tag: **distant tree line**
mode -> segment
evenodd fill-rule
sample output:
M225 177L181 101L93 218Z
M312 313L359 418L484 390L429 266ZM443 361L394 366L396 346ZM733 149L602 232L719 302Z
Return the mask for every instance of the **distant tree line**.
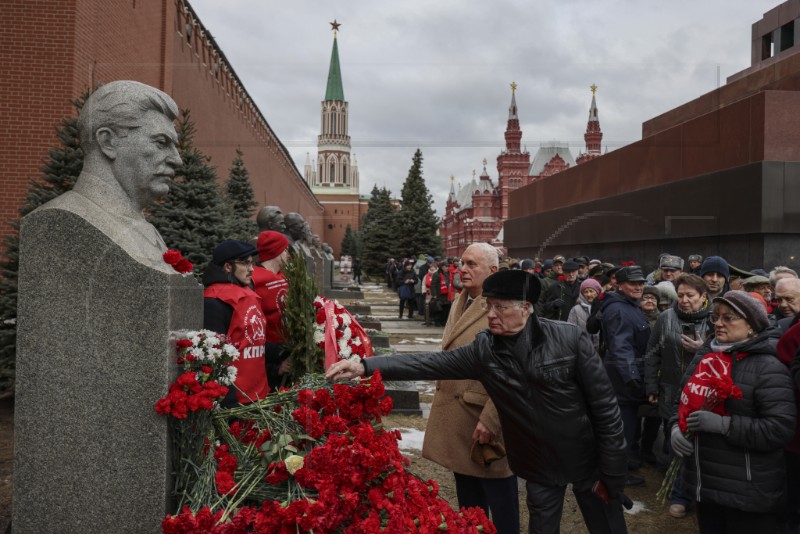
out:
M422 170L423 155L418 148L412 159L412 163L402 189L400 211L396 210L392 204L391 192L387 188L374 186L368 205L368 210L362 219L360 231L355 232L348 225L341 246L342 254L361 258L363 272L368 276L381 278L388 258L415 257L420 254L439 256L443 253L442 241L437 232L440 222L433 208L433 199L424 181Z

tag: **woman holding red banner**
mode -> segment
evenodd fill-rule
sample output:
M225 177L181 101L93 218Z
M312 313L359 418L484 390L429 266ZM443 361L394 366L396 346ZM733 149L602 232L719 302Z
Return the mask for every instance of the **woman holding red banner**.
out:
M785 366L776 358L775 339L771 338L770 323L763 305L743 291L731 291L714 299L711 320L714 325L714 337L710 342L710 351L701 351L693 360L683 378L678 410L671 419L671 442L676 454L686 458L683 479L684 487L697 502L698 523L701 534L718 533L775 533L784 496L785 476L783 446L793 437L796 414L791 380Z

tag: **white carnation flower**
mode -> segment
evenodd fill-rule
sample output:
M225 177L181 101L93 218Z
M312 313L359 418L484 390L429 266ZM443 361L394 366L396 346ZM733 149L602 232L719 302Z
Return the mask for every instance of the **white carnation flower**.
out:
M238 373L238 369L233 366L228 366L226 369L226 375L220 377L220 382L224 385L232 385L235 381L237 377Z
M361 359L361 357L357 354L352 354L351 356L347 358L347 360L356 363L360 363Z
M213 361L215 361L221 358L223 354L223 350L216 348L211 348L208 352L209 358Z
M362 345L362 342L360 337L355 337L350 340L351 344L355 346L359 346Z
M189 350L189 353L194 356L197 360L201 361L205 359L205 351L200 348L193 348Z
M346 340L344 341L348 341L351 339L352 335L352 331L349 327L345 327L343 331L343 335L342 339Z
M195 335L190 338L191 341L194 346L199 346L202 340L200 336L199 338L199 335Z
M232 360L235 360L239 358L239 351L233 345L229 344L225 344L222 349L226 356Z
M206 344L211 347L213 347L220 344L220 339L214 336L206 339Z
M315 343L319 343L323 342L325 338L324 333L322 330L317 330L316 328L313 335L313 339Z
M351 324L352 322L352 320L349 314L342 314L341 316L343 323L344 326L347 326Z

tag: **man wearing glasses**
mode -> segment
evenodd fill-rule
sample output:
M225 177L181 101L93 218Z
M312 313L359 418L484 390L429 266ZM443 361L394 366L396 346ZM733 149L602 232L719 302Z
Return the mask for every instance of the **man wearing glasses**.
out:
M236 381L222 404L229 406L239 403L244 404L266 397L269 392L265 363L266 321L262 311L259 297L250 287L254 269L253 256L258 253L257 248L248 243L234 240L225 240L214 249L211 260L203 276L204 292L204 328L227 336L226 342L238 347L240 357L233 363L238 371Z
M477 380L438 380L431 408L422 451L424 457L452 471L455 479L459 507L481 507L491 515L499 534L519 533L519 510L518 481L510 469L505 455L493 455L487 463L482 455L477 457L482 463L473 460L473 450L479 453L501 450L504 445L498 412L482 384ZM485 279L498 269L498 250L486 243L475 243L466 248L462 257L461 278L463 290L455 296L445 327L442 340L442 350L452 350L473 342L477 334L489 326L486 312L483 308L482 287Z
M500 418L511 470L526 481L528 507L530 515L529 533L558 533L567 483L571 483L585 522L594 533L627 533L622 505L627 499L622 492L627 471L627 456L620 412L608 377L587 333L572 324L537 318L532 310L540 291L539 279L523 271L507 270L488 276L482 286L489 327L478 334L473 342L453 350L436 353L405 354L365 359L360 362L340 361L330 367L325 375L330 379L339 380L370 374L376 370L389 380L442 379L468 379L480 381L494 402Z

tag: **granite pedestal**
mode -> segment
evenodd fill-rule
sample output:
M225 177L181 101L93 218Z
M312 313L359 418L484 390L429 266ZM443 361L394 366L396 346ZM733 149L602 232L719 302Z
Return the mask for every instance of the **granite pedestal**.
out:
M155 414L154 403L165 394L177 371L171 333L185 329L196 329L202 326L202 289L193 276L184 277L162 262L148 265L130 256L129 250L75 213L58 209L40 209L22 219L20 244L17 373L15 417L13 529L15 534L74 533L158 533L166 513L176 513L170 495L172 488L168 418ZM119 235L133 245L143 237L123 227ZM116 219L102 214L98 221L110 226Z

